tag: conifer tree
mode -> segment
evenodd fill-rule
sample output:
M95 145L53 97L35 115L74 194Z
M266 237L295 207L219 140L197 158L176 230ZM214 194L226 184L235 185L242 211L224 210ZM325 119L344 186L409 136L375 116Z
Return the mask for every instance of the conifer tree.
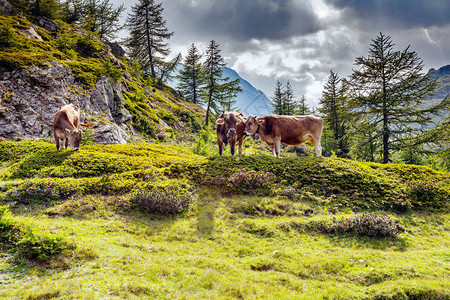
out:
M289 80L288 80L285 86L283 98L283 114L286 115L294 115L295 113L295 107L294 92L291 84Z
M38 16L45 17L53 19L58 17L61 10L61 3L57 0L8 0L9 3L29 17L33 18Z
M436 80L432 80L429 75L422 74L423 64L416 52L409 50L409 45L404 51L394 51L394 44L390 37L381 33L378 37L372 41L368 56L357 57L355 64L359 68L353 71L350 82L354 93L351 103L354 113L358 116L368 115L373 128L381 127L381 131L376 137L382 149L382 163L389 163L391 152L421 140L420 136L427 130L426 126L432 123L432 118L442 110L449 107L449 96L435 105L426 99L435 92L438 86Z
M226 65L222 56L219 47L220 45L214 40L212 40L209 45L206 52L206 60L204 64L206 86L205 91L205 102L207 103L206 120L205 122L208 126L211 109L217 114L218 113L226 108L230 108L234 105L232 101L241 90L239 79L232 81L227 77L223 77L223 69Z
M201 101L200 92L204 85L204 79L202 65L201 61L202 55L196 46L193 43L188 50L188 55L184 58L183 66L179 73L178 77L179 81L178 85L178 89L183 92L185 98L189 101L195 104L200 104Z
M305 95L301 95L303 96L297 102L295 112L296 115L307 115L311 114L311 112L308 106L307 107L306 99Z
M319 112L323 115L324 120L331 131L336 142L337 148L333 150L340 156L345 156L348 152L346 138L347 125L350 118L347 106L346 91L346 85L341 80L338 75L331 70L320 99L321 108L319 108Z
M139 61L146 76L148 75L155 80L157 79L156 67L161 65L164 59L170 52L166 41L171 38L174 32L169 32L166 26L166 21L162 16L163 8L161 3L156 4L153 0L140 0L131 8L132 12L128 17L126 25L130 31L130 38L125 42L130 50L130 57Z
M284 113L284 96L282 83L278 80L277 80L275 88L273 97L272 98L273 113L277 115L283 115Z
M62 5L62 18L65 22L78 25L91 32L97 33L101 40L107 39L110 40L115 38L118 31L122 29L124 26L119 24L121 14L125 9L124 5L114 8L110 0L67 0Z

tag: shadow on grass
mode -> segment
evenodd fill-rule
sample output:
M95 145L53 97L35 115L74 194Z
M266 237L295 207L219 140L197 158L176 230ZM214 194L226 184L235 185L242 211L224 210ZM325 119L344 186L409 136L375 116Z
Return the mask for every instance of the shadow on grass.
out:
M209 190L207 190L199 195L197 207L198 212L197 213L196 223L197 233L199 237L212 238L214 233L214 220L215 212L219 203L216 199L221 196L218 192Z
M368 237L356 236L345 234L341 235L335 234L324 234L333 245L344 248L354 248L361 249L368 248L378 250L385 250L406 251L408 247L408 243L404 238L400 237L388 237L380 238Z

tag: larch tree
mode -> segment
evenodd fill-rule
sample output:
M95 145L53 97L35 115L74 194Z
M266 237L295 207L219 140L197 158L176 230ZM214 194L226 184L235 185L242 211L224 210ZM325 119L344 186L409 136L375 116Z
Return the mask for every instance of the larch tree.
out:
M214 40L212 40L209 45L206 51L206 59L203 65L203 67L205 74L205 79L206 85L204 91L205 103L207 103L206 119L205 124L208 126L211 109L216 114L223 110L230 108L234 108L235 103L234 99L242 90L239 79L231 80L227 77L223 77L223 69L226 65L226 64L221 54L220 45Z
M278 80L277 80L274 92L272 99L273 113L277 115L283 115L284 113L284 95L282 83Z
M327 125L328 129L332 131L337 147L335 150L339 156L344 156L348 153L347 144L345 140L347 124L349 120L349 114L346 101L346 90L345 86L337 74L330 70L330 74L322 92L322 96L320 99L320 106L319 111L323 116L324 120Z
M131 12L127 19L126 25L130 32L130 38L125 42L130 51L130 59L138 61L141 65L145 76L151 76L152 80L157 80L157 68L162 65L164 60L170 53L167 40L171 38L173 33L168 30L166 26L166 21L162 15L164 9L161 3L157 3L153 0L140 0L131 8ZM159 68L164 69L164 67Z
M305 95L301 95L303 96L296 102L296 106L295 113L297 115L307 115L311 114L311 112L307 104L307 101Z
M355 115L362 117L368 114L368 118L372 122L370 127L381 129L375 137L380 143L382 150L382 163L388 163L392 152L398 150L407 145L412 145L421 141L420 136L429 129L428 126L432 123L433 117L449 106L449 97L435 104L428 99L437 89L438 83L429 76L422 73L423 63L415 51L409 51L409 46L402 51L395 51L391 37L380 33L370 46L368 57L357 57L355 63L357 69L353 71L350 81L353 94L350 103Z
M203 87L205 82L203 74L203 70L201 60L203 56L195 45L196 44L192 44L188 50L188 53L183 62L183 66L178 75L178 88L183 94L186 99L191 102L195 104L201 104L202 99L200 93Z
M294 115L295 113L295 105L294 92L291 84L289 80L286 83L284 91L283 112L284 115Z

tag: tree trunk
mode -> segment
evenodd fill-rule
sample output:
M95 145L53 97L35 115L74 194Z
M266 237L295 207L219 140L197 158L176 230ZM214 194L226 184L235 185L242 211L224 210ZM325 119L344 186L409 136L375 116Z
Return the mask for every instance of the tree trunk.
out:
M211 105L212 96L212 92L210 91L208 99L208 102L206 114L206 121L205 123L207 127L209 123L210 103Z

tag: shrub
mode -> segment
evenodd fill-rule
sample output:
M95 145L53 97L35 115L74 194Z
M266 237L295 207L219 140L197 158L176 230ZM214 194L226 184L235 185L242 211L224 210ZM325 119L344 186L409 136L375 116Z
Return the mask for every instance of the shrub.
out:
M213 132L205 129L201 129L203 130L200 130L197 138L193 144L192 147L192 152L195 154L204 156L209 157L207 156L212 156L218 153L218 152L215 148L215 138Z
M132 197L132 201L137 204L145 210L151 213L170 214L179 214L184 212L188 210L190 205L192 201L192 197L185 190L181 190L172 188L155 188L151 190L140 190Z
M276 176L272 173L267 171L268 172L260 171L253 171L255 170L248 171L244 168L239 170L235 173L230 176L229 181L233 186L239 189L245 191L254 190L260 187L266 186L270 183L272 183L276 180Z
M48 260L57 255L67 247L67 242L63 237L53 234L46 233L36 229L32 226L22 223L20 223L13 219L10 212L6 206L0 206L0 241L3 247L5 246L16 251L19 256L28 259L35 259L43 261Z
M9 26L3 26L0 30L0 47L15 47L17 44L17 35L14 29L13 29Z
M411 200L411 205L415 207L426 208L445 208L448 204L448 199L450 199L450 193L442 189L438 188L434 181L416 180L406 184L408 189L408 195Z
M8 210L6 206L0 206L0 242L3 246L7 246L15 243L19 238L20 233L20 229L14 221L12 220L10 211Z
M67 248L67 243L65 239L61 237L54 234L50 234L37 231L34 229L28 229L20 241L16 244L19 256L29 259L36 259L44 261L50 259L58 254L62 251Z
M11 201L18 201L25 204L36 203L51 201L56 200L60 198L62 193L61 189L55 181L48 179L36 179L34 180L26 181L21 184L17 186L11 186L7 191L4 196L7 199Z
M319 230L325 233L336 234L355 234L361 236L380 238L385 237L395 237L398 233L406 231L404 228L393 220L385 216L381 216L376 214L363 213L363 214L348 218L344 218L339 220L333 219L332 223L324 223L319 226Z

